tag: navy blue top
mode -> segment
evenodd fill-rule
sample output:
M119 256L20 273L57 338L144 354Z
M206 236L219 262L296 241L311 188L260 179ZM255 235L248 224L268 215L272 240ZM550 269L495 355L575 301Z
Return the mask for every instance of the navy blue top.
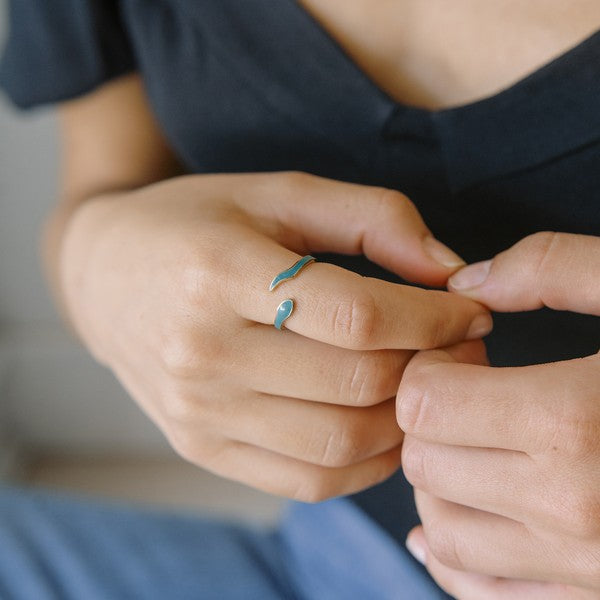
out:
M487 259L532 232L543 230L600 234L600 31L498 95L457 108L429 111L398 104L376 86L295 0L14 0L11 6L11 32L0 70L0 83L16 104L26 107L63 100L84 94L109 79L136 69L142 75L151 105L168 140L192 173L296 169L343 180L397 188L410 196L435 234L469 261ZM495 332L487 340L493 364L517 365L582 356L598 351L600 318L543 310L531 313L495 315ZM387 482L353 497L358 504L401 542L417 515L405 506L408 495L400 473ZM362 258L327 255L328 260L367 274L398 280ZM411 523L400 517L409 510Z

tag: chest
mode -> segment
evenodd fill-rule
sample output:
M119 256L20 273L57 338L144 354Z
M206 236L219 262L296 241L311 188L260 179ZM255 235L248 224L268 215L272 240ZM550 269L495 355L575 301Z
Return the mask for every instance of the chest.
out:
M127 0L123 2L127 26L155 114L182 161L194 172L302 170L338 179L397 188L411 196L438 230L450 234L465 224L464 240L476 221L487 228L479 241L489 247L501 214L509 214L520 222L518 236L541 227L568 230L600 227L597 197L600 186L600 33L564 53L552 63L484 101L444 111L419 110L384 93L338 38L295 0L223 0L219 2L191 3L186 0ZM405 74L394 61L401 53L397 50L386 53L393 58L387 73ZM474 65L487 65L476 50L472 50ZM464 192L478 189L467 201ZM476 187L488 181L493 189ZM382 48L373 42L373 53ZM357 0L345 0L350 8ZM430 52L428 57L444 58ZM389 45L395 37L388 33Z
M127 23L151 103L168 139L191 172L268 171L298 169L332 178L399 189L411 197L435 234L469 261L486 259L534 231L547 230L600 234L600 32L572 48L582 36L578 34L554 44L515 71L506 67L504 79L497 77L500 40L488 43L495 50L480 56L487 40L461 46L464 55L473 54L470 69L460 63L455 33L430 35L433 50L426 44L411 47L415 57L423 48L425 63L413 73L426 72L437 62L480 83L471 90L478 95L488 92L474 75L480 69L496 72L494 85L508 89L483 101L443 111L418 110L382 92L382 84L373 84L373 73L349 53L349 38L336 37L294 0L226 0L199 2L184 0L123 0ZM535 359L541 362L596 352L600 325L587 322L573 323L570 315L559 323L527 316L528 326L497 323L490 353L499 365L531 362L531 343L536 345ZM384 37L370 31L372 55L393 57L383 74L403 80L411 61L396 63L403 47L381 51ZM361 257L336 257L329 259L362 274L380 277L390 276ZM512 63L526 51L518 39L515 53L507 51L505 63ZM511 86L507 79L532 68L537 71ZM535 61L546 63L550 54L561 56L539 70ZM436 102L452 99L443 89ZM387 44L402 36L388 33ZM444 59L443 40L451 61ZM470 35L479 35L473 23ZM357 0L344 0L350 8ZM458 6L467 0L452 0Z
M600 26L600 4L595 0L533 0L529 2L516 2L512 0L454 0L450 9L447 0L312 0L299 0L301 4L376 84L394 99L405 104L433 109L464 104L493 94L517 81L588 36Z

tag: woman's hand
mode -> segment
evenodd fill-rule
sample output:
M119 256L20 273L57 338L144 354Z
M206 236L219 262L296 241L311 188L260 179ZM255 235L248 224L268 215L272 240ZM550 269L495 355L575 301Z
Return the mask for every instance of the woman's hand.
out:
M270 293L271 278L310 252L364 253L374 261L409 279L440 286L462 261L433 238L411 203L398 192L336 182L303 174L275 174L188 176L160 183L132 192L107 195L84 203L71 220L62 247L60 274L66 306L81 336L99 360L109 366L183 457L212 471L274 493L311 501L356 491L385 479L399 467L402 436L394 417L394 396L412 349L437 347L486 334L492 324L488 313L480 304L446 292L428 291L363 277L332 265L316 262ZM277 307L284 298L293 298L297 304L282 333L272 326Z
M403 470L416 488L416 498L423 526L411 532L407 545L423 559L436 581L459 600L563 600L600 598L600 355L544 365L516 368L491 368L483 365L482 355L470 342L448 350L418 353L407 368L398 393L397 413L399 424L406 433L403 451ZM600 316L600 237L544 233L530 236L491 260L464 268L451 278L448 287L499 311L531 310L545 306Z

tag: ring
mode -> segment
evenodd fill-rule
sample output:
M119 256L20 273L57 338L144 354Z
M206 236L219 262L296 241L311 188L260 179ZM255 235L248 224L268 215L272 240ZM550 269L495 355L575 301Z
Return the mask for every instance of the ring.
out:
M279 273L272 281L269 288L269 292L273 290L280 284L295 277L306 265L316 260L314 256L306 255L289 268ZM294 309L295 305L293 300L289 298L282 301L278 307L274 321L274 325L278 330L282 330L284 323L291 315Z
M308 264L316 260L313 256L307 255L302 258L295 263L292 267L283 271L276 276L272 281L270 285L269 290L270 291L274 290L277 286L285 281L290 279L294 277Z
M284 299L280 304L277 309L276 316L274 322L274 326L279 330L283 329L283 324L286 319L292 314L294 307L294 301L291 299Z

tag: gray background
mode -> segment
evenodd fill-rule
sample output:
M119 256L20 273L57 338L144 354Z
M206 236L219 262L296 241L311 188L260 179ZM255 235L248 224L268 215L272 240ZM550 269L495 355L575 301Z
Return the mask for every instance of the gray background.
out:
M40 228L56 197L59 144L56 116L52 109L42 109L24 114L16 112L0 92L0 477L35 486L63 489L78 493L219 515L229 518L272 524L278 519L284 504L281 499L220 478L185 462L175 455L159 432L127 395L109 372L96 364L64 328L48 296L39 265L38 249ZM6 0L0 0L0 43L6 23Z
M0 423L4 444L8 440L29 451L54 453L166 455L170 452L162 437L120 387L109 372L95 364L62 325L48 296L38 258L39 230L56 197L56 181L59 153L56 118L52 109L41 109L21 114L12 108L6 97L0 93L0 390ZM6 0L0 0L0 39L6 27Z

